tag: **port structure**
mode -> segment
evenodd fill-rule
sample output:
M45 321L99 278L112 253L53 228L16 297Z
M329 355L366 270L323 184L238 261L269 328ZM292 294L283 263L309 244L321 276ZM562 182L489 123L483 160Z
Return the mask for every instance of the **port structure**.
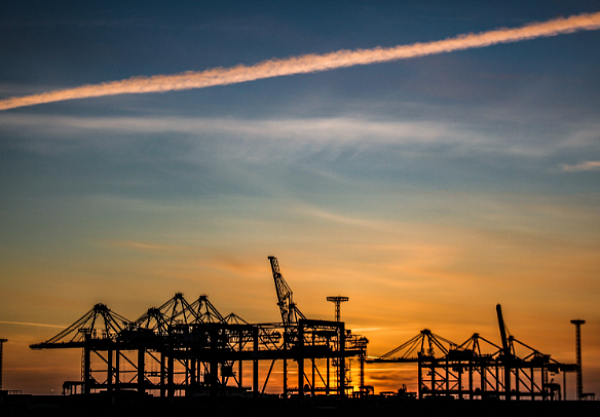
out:
M2 383L3 365L3 344L9 340L5 339L0 339L0 391L2 391Z
M581 338L581 325L585 324L584 320L577 319L575 320L571 320L571 324L574 324L576 327L576 346L577 378L577 382L576 391L578 400L595 400L595 393L583 393L582 370Z
M136 391L140 396L153 395L164 397L185 396L241 396L259 398L264 395L276 363L283 364L283 396L331 395L343 397L354 391L354 387L347 385L345 376L334 385L330 378L330 364L332 360L342 361L347 358L364 355L366 348L366 339L352 333L343 322L307 319L293 302L291 290L283 278L276 258L269 256L275 281L282 321L277 323L250 323L233 313L223 316L204 294L190 304L180 292L160 306L151 308L137 319L131 321L109 309L105 304L97 304L77 321L54 337L44 342L31 345L32 349L82 349L81 380L64 382L63 394L89 394L103 392ZM297 362L296 382L288 383L288 361ZM244 375L250 375L251 387L245 387Z
M581 325L586 323L584 320L572 320L570 322L576 326L576 351L577 373L577 386L576 390L577 394L577 399L581 400L583 396L582 377L582 368L581 345Z
M358 395L362 397L369 392L365 387L365 367L366 347L369 339L363 338L359 342L364 345L363 353L359 357L359 388ZM332 364L336 372L336 380L338 385L342 383L342 378L345 378L345 383L349 385L352 381L350 377L350 369L345 360L340 361L334 358ZM341 303L349 301L349 297L341 296L327 296L326 301L334 303L335 307L334 313L335 321L340 323L341 319Z
M339 322L341 318L341 303L349 301L349 297L341 296L328 296L326 301L333 302L335 306L335 321Z
M418 376L418 399L446 397L469 400L495 399L504 400L557 400L566 399L566 373L577 371L577 365L561 363L551 357L507 334L502 314L501 306L497 304L496 308L501 340L501 347L476 333L461 344L454 343L425 329L415 336L391 351L379 357L367 358L367 363L395 362L416 363ZM550 375L559 378L561 372L563 376L562 396L560 384L554 382L554 377L549 381ZM517 357L516 349L526 353Z

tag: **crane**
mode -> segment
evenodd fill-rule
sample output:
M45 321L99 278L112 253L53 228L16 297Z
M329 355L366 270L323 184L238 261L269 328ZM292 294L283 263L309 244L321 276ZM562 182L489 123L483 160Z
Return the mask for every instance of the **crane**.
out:
M297 307L293 300L293 293L281 273L277 258L273 256L269 256L268 258L270 262L278 299L278 304L281 314L284 326L289 327L296 324L299 318L304 319L306 318Z
M506 327L503 318L502 310L500 304L496 304L496 309L498 321L502 344L502 350L503 354L507 359L511 354L511 350L509 346L509 340L506 333Z
M502 313L501 305L497 303L496 309L500 333L502 341L502 347L504 367L505 367L504 372L505 382L504 380L505 396L505 400L510 401L512 396L511 391L511 363L513 362L514 356L512 353L512 336L507 338L506 331L506 325L505 325Z

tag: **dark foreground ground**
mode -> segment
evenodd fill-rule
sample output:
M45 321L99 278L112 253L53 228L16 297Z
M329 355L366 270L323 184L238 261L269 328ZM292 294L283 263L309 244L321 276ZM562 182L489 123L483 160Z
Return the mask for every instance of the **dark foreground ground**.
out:
M109 417L132 416L202 416L221 417L236 416L295 417L374 416L378 417L397 416L416 416L420 417L437 416L445 417L456 416L501 416L508 417L531 416L565 416L570 417L589 416L600 417L600 401L589 402L515 401L510 402L500 401L404 400L393 398L348 399L341 401L331 398L306 399L302 402L293 399L283 400L272 398L257 400L237 398L222 398L214 400L203 398L188 399L184 398L167 399L147 398L140 400L136 398L99 396L84 397L80 396L65 397L60 396L3 396L0 400L0 416L38 416L91 417L100 416Z

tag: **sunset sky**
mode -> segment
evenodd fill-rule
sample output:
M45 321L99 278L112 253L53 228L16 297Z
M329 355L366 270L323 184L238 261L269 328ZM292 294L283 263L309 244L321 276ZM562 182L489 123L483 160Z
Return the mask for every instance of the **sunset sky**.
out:
M80 351L32 351L27 346L49 339L100 302L132 321L182 291L190 302L205 294L224 315L233 312L251 322L274 322L280 319L268 256L276 256L301 311L310 318L333 319L332 294L351 297L341 310L348 327L370 339L369 355L382 355L426 328L459 344L476 332L500 345L494 305L501 303L510 334L562 362L575 363L574 319L582 319L584 393L600 391L600 30L587 31L387 62L182 91L119 95L62 101L0 111L0 338L5 338L3 388L37 394L59 393L63 381L80 379ZM598 1L467 1L377 2L329 1L200 2L44 1L1 1L0 6L0 100L126 79L257 64L270 59L427 42L600 11ZM378 391L413 385L417 373L408 367L369 365L366 381ZM575 377L568 376L569 397L574 400Z

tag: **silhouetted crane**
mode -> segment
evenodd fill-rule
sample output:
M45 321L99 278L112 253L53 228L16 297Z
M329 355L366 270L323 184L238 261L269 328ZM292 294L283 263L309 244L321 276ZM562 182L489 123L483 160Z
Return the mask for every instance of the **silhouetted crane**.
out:
M273 256L269 256L268 258L270 262L278 299L278 305L280 309L283 323L285 327L289 327L297 323L299 318L304 319L306 317L302 314L293 301L293 293L292 291L281 274L279 264L277 258Z

